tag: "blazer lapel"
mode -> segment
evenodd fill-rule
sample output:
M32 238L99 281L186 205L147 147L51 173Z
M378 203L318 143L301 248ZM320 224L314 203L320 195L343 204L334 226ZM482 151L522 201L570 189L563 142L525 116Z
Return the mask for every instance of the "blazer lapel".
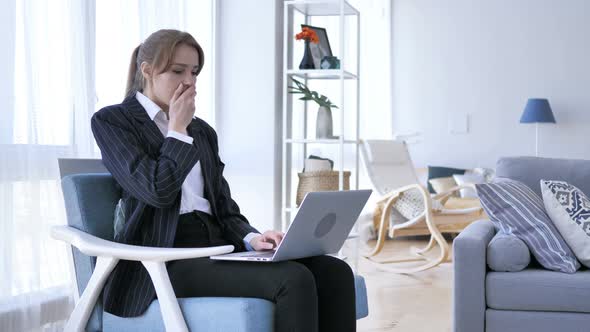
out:
M164 137L155 123L149 116L143 107L134 96L125 99L123 103L127 108L129 112L139 123L138 129L141 136L146 139L151 153L159 151L164 141Z
M209 200L213 211L216 211L214 195L214 191L215 185L211 182L215 180L214 172L214 161L216 157L213 155L212 146L206 133L199 125L198 121L193 120L187 128L187 132L193 139L193 143L200 153L200 161L204 184L204 197ZM135 119L139 123L138 128L139 134L147 140L149 152L154 154L158 153L165 139L157 126L134 96L125 99L123 103L127 108L129 112Z

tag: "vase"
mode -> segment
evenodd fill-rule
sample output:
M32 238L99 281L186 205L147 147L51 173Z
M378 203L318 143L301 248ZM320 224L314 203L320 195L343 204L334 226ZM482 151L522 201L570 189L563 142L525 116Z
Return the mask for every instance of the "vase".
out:
M305 40L304 49L304 54L302 59L299 65L299 69L315 69L314 63L313 60L313 56L312 56L308 40Z
M331 107L320 106L318 110L317 118L316 123L316 138L334 138L333 133L332 118Z

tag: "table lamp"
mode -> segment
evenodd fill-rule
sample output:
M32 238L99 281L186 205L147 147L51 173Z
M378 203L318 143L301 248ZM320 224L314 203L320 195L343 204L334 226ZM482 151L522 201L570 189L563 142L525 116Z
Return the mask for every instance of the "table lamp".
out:
M539 123L556 123L552 110L549 103L547 99L537 98L530 98L528 100L523 113L520 120L520 123L535 123L535 156L538 156L538 129Z

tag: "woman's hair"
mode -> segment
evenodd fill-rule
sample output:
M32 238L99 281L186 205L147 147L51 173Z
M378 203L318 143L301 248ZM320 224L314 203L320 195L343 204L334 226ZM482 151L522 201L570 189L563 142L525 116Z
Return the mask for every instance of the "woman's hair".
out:
M145 80L141 71L141 63L146 62L150 64L155 72L159 74L165 72L171 64L175 49L178 45L183 44L193 47L198 51L200 63L197 74L198 75L203 67L204 61L204 54L202 48L194 38L189 33L171 29L162 29L151 34L143 43L136 47L132 54L131 58L125 95L127 97L132 96L136 91L142 92L145 87Z

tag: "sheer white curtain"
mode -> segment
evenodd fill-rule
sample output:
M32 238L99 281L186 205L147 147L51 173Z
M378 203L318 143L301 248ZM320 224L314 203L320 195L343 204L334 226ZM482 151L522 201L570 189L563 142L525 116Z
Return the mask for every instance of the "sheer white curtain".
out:
M90 117L99 107L120 102L123 96L131 50L152 32L160 28L176 28L191 32L207 51L211 51L213 9L211 0L198 1L182 0L161 2L157 1L3 0L0 15L0 42L4 49L0 56L0 173L0 331L60 331L73 306L75 293L69 249L63 244L50 238L49 231L52 226L66 223L65 213L57 165L58 157L100 157L90 129ZM200 116L207 120L212 117L210 90L212 52L206 54L208 61L199 79Z
M71 269L66 246L49 238L49 227L66 222L58 179L57 158L65 156L92 156L94 152L88 124L88 117L94 105L91 95L94 69L86 51L92 32L87 17L93 10L93 1L58 0L49 2L41 0L9 0L7 6L10 10L6 15L12 17L12 23L2 31L11 36L13 42L8 44L9 60L4 63L14 68L10 76L3 77L2 88L12 89L2 113L1 129L3 133L0 148L0 240L2 251L0 262L0 331L48 330L59 329L73 305Z

